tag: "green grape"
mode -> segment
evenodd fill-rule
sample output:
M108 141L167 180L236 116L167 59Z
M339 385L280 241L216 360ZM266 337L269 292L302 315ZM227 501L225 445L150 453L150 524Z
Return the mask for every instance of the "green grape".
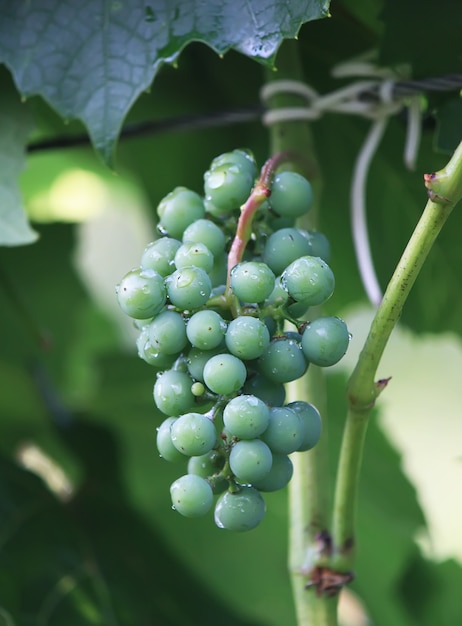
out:
M212 450L204 455L191 457L188 462L188 473L198 475L204 478L208 478L208 481L212 488L213 493L216 494L222 493L228 486L228 481L224 478L215 476L223 469L225 462L225 458L215 450Z
M187 373L175 370L167 370L158 376L154 386L154 391L153 391L155 403L158 409L163 413L170 416L178 416L192 409L194 405L194 396L191 390L193 381Z
M242 390L244 394L254 395L270 406L280 406L284 403L286 395L284 384L272 381L260 373L256 372L251 374L247 379Z
M216 503L214 516L216 525L220 528L241 532L251 530L260 524L264 517L266 512L266 505L262 496L258 490L250 486L242 486L239 492L234 492L228 491L220 495Z
M296 172L290 171L284 171L275 175L271 189L270 204L272 209L280 216L294 218L304 215L311 208L313 200L313 193L311 185L308 180Z
M262 302L269 297L273 290L275 285L275 276L273 272L266 263L254 261L244 261L234 266L231 271L230 280L231 288L237 298L244 302L253 303Z
M190 266L199 267L208 273L212 270L214 262L214 257L206 245L200 242L188 242L181 245L178 249L175 255L174 262L177 269Z
M305 256L310 254L311 250L309 238L306 236L306 232L296 228L283 228L276 231L270 235L264 247L262 259L271 269L277 275L281 274L288 265L300 257Z
M147 328L149 340L154 349L162 353L171 355L180 353L183 348L187 345L186 326L182 315L174 311L169 310L165 310L156 317L152 321Z
M216 431L213 422L203 414L194 412L190 412L182 415L171 425L171 438L174 446L182 453L187 456L199 456L208 452L213 448L216 442Z
M309 306L319 305L328 300L334 291L335 281L333 273L329 266L319 257L304 256L291 263L284 271L281 278L283 286L286 288L290 296L298 302L302 302Z
M319 412L314 405L303 401L293 401L286 406L295 411L299 418L302 432L302 441L297 451L307 451L314 447L318 442L320 438L322 429L322 420Z
M215 450L212 450L202 455L190 457L188 461L188 473L198 475L204 478L207 478L218 473L223 469L225 462L225 457Z
M330 244L327 238L323 233L316 231L308 231L310 246L309 256L319 257L329 264L331 253Z
M216 257L215 258L213 267L209 273L209 277L214 288L226 284L227 276L227 254L223 252Z
M171 437L171 427L177 418L173 417L167 417L157 429L157 434L156 441L158 450L161 457L170 462L175 462L180 460L184 460L184 456L173 444Z
M301 344L304 355L309 361L319 366L324 367L331 366L338 362L346 353L350 340L350 335L344 321L337 317L320 317L307 324L303 332L302 337Z
M225 337L226 345L231 354L245 360L249 360L257 358L266 350L270 342L270 336L269 331L265 323L258 319L250 316L239 316L230 322L227 329Z
M283 306L288 302L289 296L287 290L283 286L281 282L281 278L279 275L275 280L275 284L273 290L267 299L265 303L276 307Z
M306 371L308 364L304 356L298 341L288 336L282 336L273 339L264 353L258 360L258 367L260 372L270 380L281 383L286 383L300 378Z
M267 428L269 421L269 410L265 402L256 396L247 394L242 394L230 400L225 407L223 413L223 422L226 429L234 436L240 439L253 439L259 437Z
M187 337L193 346L202 350L209 350L217 347L223 342L227 328L227 324L220 314L215 311L209 309L205 309L193 314L187 323L186 330Z
M175 269L175 265L174 260L176 252L181 245L181 241L170 237L162 237L148 244L143 253L141 259L141 267L154 270L164 277L172 273Z
M185 517L199 517L204 515L211 509L213 502L213 492L209 483L202 477L192 474L187 474L175 480L170 489L172 504L173 508Z
M289 454L298 450L302 442L303 436L303 432L298 414L290 408L286 406L284 407L270 407L269 423L267 428L260 438L268 445L272 452L283 454Z
M212 170L225 164L236 164L246 169L253 181L257 175L257 165L254 156L250 151L241 149L235 149L232 151L224 153L214 158L210 165L209 170Z
M190 224L185 230L182 237L183 242L202 243L208 248L215 258L219 257L224 253L226 243L225 236L221 228L209 219L198 219Z
M268 492L276 491L284 488L291 480L293 473L293 465L289 456L282 454L272 454L273 460L271 469L265 477L258 481L254 481L253 486L261 491Z
M196 267L185 267L177 270L165 279L168 297L171 303L176 307L182 310L193 310L199 308L205 304L210 296L212 286L209 278L207 274L203 269Z
M191 389L192 392L195 397L199 397L203 396L206 390L204 384L201 382L197 382L197 381L192 384Z
M163 234L167 234L171 237L177 239L181 239L183 233L188 226L195 221L204 217L205 213L205 208L202 198L195 192L184 187L177 187L161 200L157 208L157 213L159 217L159 228Z
M249 173L248 168L237 163L223 163L206 172L204 176L204 191L206 202L210 202L214 207L224 212L232 211L237 209L246 201L249 196L253 186L254 180Z
M244 363L232 354L217 354L209 359L205 365L203 372L204 381L208 388L213 392L222 395L229 395L238 391L243 385L246 379L247 373Z
M240 483L246 484L263 479L270 471L272 464L272 455L271 451L267 445L259 439L254 439L250 440L242 440L235 443L232 448L230 453L229 460L231 470Z
M194 347L187 353L186 362L190 375L196 380L203 383L204 382L203 373L205 365L211 357L224 352L224 347L221 345L211 350L202 350Z
M139 357L143 359L144 361L160 370L167 369L171 367L177 357L176 353L172 355L160 352L153 347L149 339L149 332L148 327L144 327L138 336L136 342Z
M125 274L116 288L118 302L123 311L129 316L138 320L152 318L163 308L166 302L166 292L163 277L155 271L150 269L137 268L132 270Z

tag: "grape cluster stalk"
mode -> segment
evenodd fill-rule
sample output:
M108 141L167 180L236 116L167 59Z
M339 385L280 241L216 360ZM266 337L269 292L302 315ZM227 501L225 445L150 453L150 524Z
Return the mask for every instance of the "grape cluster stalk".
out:
M156 371L153 392L155 406L166 418L157 428L156 445L161 458L187 467L170 488L173 509L185 517L200 517L213 509L216 526L233 531L250 531L264 519L266 508L264 493L285 488L293 474L292 454L305 452L315 447L322 433L322 419L316 407L305 401L286 402L285 384L303 376L311 363L325 368L338 362L346 352L350 338L345 322L337 317L316 317L310 321L310 308L323 304L334 292L335 278L329 265L330 245L323 233L298 228L295 221L309 211L314 199L310 182L298 173L284 170L281 154L269 159L259 173L255 158L249 150L237 149L215 157L204 175L203 195L179 185L164 197L157 207L159 238L148 244L141 256L140 265L125 274L116 288L119 305L139 329L137 341L138 355Z

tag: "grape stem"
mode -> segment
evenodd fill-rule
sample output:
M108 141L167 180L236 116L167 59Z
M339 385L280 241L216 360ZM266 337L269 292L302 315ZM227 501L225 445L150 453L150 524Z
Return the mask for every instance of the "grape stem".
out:
M241 210L234 238L228 255L227 278L225 296L225 300L233 307L231 300L230 280L231 272L234 266L241 262L246 246L250 239L252 232L252 223L254 215L258 209L271 194L271 184L274 173L281 163L290 158L290 154L286 152L278 152L268 159L262 168L260 177L254 187L247 201L241 206Z
M340 454L334 501L333 524L333 538L334 554L331 566L341 572L349 571L354 563L355 518L358 484L368 419L376 400L387 384L389 379L375 381L376 373L387 342L402 313L403 307L413 285L437 237L455 205L462 196L462 146L461 142L444 170L424 176L429 198L424 211L397 266L374 318L366 341L348 384L349 410L347 416Z

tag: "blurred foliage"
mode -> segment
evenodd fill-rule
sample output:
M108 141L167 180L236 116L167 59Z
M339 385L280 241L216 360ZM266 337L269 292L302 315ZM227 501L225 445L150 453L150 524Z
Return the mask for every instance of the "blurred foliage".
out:
M33 224L40 237L35 245L0 248L0 421L3 430L0 439L0 607L17 626L65 624L158 624L162 626L196 624L295 625L295 618L286 566L286 492L268 495L268 516L258 530L236 536L217 529L211 519L187 520L172 511L167 487L180 470L157 457L154 432L161 420L152 401L153 373L146 364L124 349L119 327L85 284L73 261L79 231L74 224ZM452 562L437 564L423 559L413 537L425 524L414 490L402 473L399 459L374 419L369 430L361 487L357 576L352 586L363 600L376 626L452 625L462 622L458 591L462 583L461 566ZM298 43L307 81L323 94L339 86L329 73L335 64L375 47L383 64L409 63L417 77L457 71L462 51L455 34L460 14L449 0L437 10L440 30L450 27L447 51L416 48L426 18L431 29L430 1L425 11L406 1L400 13L392 1L368 3L340 0L332 8L332 18L303 25ZM174 187L181 184L201 192L203 173L214 156L235 147L250 147L261 164L268 156L268 132L258 120L237 125L141 135L119 141L116 164L117 178L134 186L149 206L146 223L155 224L155 205ZM259 105L259 90L265 77L262 66L234 50L219 58L211 48L197 42L183 47L176 68L166 65L160 69L151 90L140 95L127 114L126 124ZM372 165L367 191L372 248L382 286L387 282L426 201L421 175L442 167L446 158L434 151L434 123L425 124L416 172L406 172L402 163L406 119L400 115L393 119ZM370 125L366 120L330 114L312 125L322 173L321 226L331 241L337 289L327 308L332 312L364 300L350 236L349 197L353 164ZM416 331L462 331L462 295L460 289L460 212L455 211L411 294L403 320ZM114 177L87 144L28 154L26 171L20 179L26 207L64 172L75 167L95 173L109 183ZM32 441L64 469L74 486L73 497L63 501L16 461L18 448ZM67 123L39 97L31 97L26 106L35 123L33 141L78 136L84 129L80 122ZM12 161L7 183L12 189L24 158L27 123L17 123L25 112L19 101L5 125L18 128L17 140L1 144L0 163ZM335 464L343 424L345 380L333 376L329 377L331 461ZM436 109L445 138L460 139L460 123L449 103L453 95L427 99L430 122ZM2 94L11 88L11 78L5 69L0 74ZM322 13L326 3L307 4ZM0 1L0 15L13 9Z

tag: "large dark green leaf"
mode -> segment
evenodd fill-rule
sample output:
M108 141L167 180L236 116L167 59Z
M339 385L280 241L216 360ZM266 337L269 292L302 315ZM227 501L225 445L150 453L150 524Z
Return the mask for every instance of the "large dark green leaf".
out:
M462 623L462 604L460 600L460 590L462 586L462 567L460 563L453 560L436 563L428 560L417 554L405 572L400 585L401 594L409 611L414 617L419 626L432 626L436 623L440 626L451 626Z
M112 436L104 429L80 419L68 427L65 438L71 442L72 451L83 466L85 477L80 490L69 503L62 503L55 499L38 478L19 468L5 458L0 458L0 507L1 515L0 604L12 617L17 626L89 625L114 626L127 623L143 625L176 626L214 625L218 614L222 624L249 625L211 595L167 548L160 534L146 524L133 509L125 494L118 475L118 454Z
M37 234L33 231L28 222L22 204L18 182L18 178L24 167L25 157L25 145L32 128L32 122L27 109L20 101L19 96L11 86L2 82L3 89L0 101L0 240L1 246L13 246L33 243L37 238Z
M270 64L283 38L294 38L305 21L327 16L329 2L325 0L300 0L290 3L265 0L187 1L182 0L146 2L142 0L124 2L105 0L78 2L74 0L42 0L33 3L23 0L13 3L3 0L0 4L0 59L10 68L19 89L25 95L40 94L65 118L79 118L85 123L96 148L108 161L112 161L114 145L126 114L141 92L148 89L162 64L174 62L185 45L192 41L203 41L221 55L231 48Z

